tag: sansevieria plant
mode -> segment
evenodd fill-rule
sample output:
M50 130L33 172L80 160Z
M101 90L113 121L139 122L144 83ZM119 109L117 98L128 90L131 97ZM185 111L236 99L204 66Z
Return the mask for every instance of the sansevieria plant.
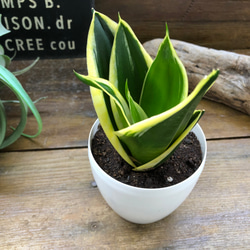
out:
M4 49L0 44L0 91L6 91L3 87L8 87L17 97L18 101L14 100L0 100L0 150L10 145L16 141L21 135L31 138L38 136L41 132L42 128L42 121L39 113L34 104L27 93L24 89L21 84L15 76L19 75L26 72L34 66L38 60L37 58L32 64L25 68L21 70L14 72L10 72L7 68L11 62L11 58L4 54ZM4 105L7 103L16 103L20 104L21 112L20 122L16 128L13 128L13 132L9 135L7 135L7 118ZM38 130L36 134L32 135L28 135L23 133L27 122L29 108L31 110L38 124ZM5 29L1 22L1 13L0 16L0 36L6 35L9 31Z
M137 171L148 170L155 167L170 156L199 120L204 113L204 110L195 110L203 96L212 85L219 74L219 70L213 70L209 75L202 79L192 93L188 95L188 80L185 68L176 53L171 43L167 25L165 38L159 48L157 57L153 60L145 50L128 24L119 16L119 23L115 22L103 14L93 10L93 16L89 31L87 45L87 58L88 76L74 72L82 82L90 86L94 106L101 125L106 135L118 153Z

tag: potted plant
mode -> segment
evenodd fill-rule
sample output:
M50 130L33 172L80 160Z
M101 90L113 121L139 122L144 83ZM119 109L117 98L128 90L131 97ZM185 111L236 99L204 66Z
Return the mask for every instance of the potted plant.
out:
M89 31L87 45L87 58L88 76L74 72L82 82L90 86L93 103L99 120L95 123L90 133L88 150L91 167L95 180L100 191L107 202L120 216L132 222L139 223L150 223L162 219L176 209L185 199L191 191L198 179L204 166L206 155L206 142L203 132L197 123L203 114L205 110L195 110L199 102L206 92L212 85L219 74L219 70L214 70L200 82L192 93L188 95L188 81L186 72L171 43L167 25L165 37L158 51L157 57L153 61L139 41L129 25L119 16L119 23L115 22L103 14L93 10L93 16ZM92 140L97 130L99 121L108 139L119 154L131 167L132 171L139 172L152 171L173 154L191 130L196 134L201 145L202 155L202 162L199 168L187 179L175 185L162 188L138 188L120 182L106 174L97 163L92 154Z
M0 44L0 87L1 91L5 91L2 88L7 87L15 94L19 101L13 100L0 100L0 150L10 145L16 141L22 135L29 138L33 138L37 136L41 133L42 127L42 121L40 115L31 99L18 80L15 76L19 75L26 72L34 66L40 58L37 58L32 64L25 68L21 70L11 73L7 68L11 62L11 58L4 54L4 49ZM7 132L7 116L5 110L5 103L16 103L20 104L21 112L20 122L16 128L12 128L13 132L9 135ZM35 117L38 124L38 130L36 134L32 135L28 135L23 133L27 122L28 113L28 109L30 109ZM1 22L1 13L0 16L0 36L6 35L9 31L4 28Z

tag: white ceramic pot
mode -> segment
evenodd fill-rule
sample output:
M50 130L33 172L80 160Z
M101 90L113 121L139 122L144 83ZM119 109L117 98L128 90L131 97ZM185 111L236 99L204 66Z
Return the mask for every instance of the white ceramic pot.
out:
M98 128L99 120L94 123L89 135L88 150L89 159L93 175L99 189L103 197L113 210L124 219L134 223L145 224L155 222L162 219L174 211L178 207L180 206L190 193L194 187L204 167L206 158L207 146L205 136L201 128L198 124L192 130L196 135L201 144L202 154L202 163L195 173L185 180L180 183L169 187L153 189L139 188L124 184L114 179L104 172L95 161L91 151L91 141Z

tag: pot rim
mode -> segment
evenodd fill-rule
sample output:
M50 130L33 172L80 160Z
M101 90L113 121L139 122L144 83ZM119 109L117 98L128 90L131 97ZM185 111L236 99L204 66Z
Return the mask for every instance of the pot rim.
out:
M88 144L88 156L95 164L98 168L97 171L98 171L104 175L112 182L123 187L125 187L132 190L151 191L153 192L159 190L164 190L169 189L169 190L177 188L181 188L181 186L185 186L185 184L189 182L197 176L195 175L200 175L200 173L203 169L205 164L207 152L207 144L205 135L200 125L197 123L191 131L196 127L198 128L200 135L201 139L198 139L201 145L201 141L204 141L204 148L202 151L202 161L200 165L194 173L190 176L184 180L178 183L171 186L166 187L154 188L145 188L132 186L119 181L115 179L106 173L99 165L95 160L94 156L93 156L91 148L92 144L92 138L94 135L95 130L99 124L99 119L97 119L92 126L90 132L89 131Z

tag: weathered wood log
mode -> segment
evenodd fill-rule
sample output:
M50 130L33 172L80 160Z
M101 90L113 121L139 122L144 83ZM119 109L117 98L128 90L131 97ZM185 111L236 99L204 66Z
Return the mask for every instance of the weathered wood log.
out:
M220 75L211 89L206 93L205 97L214 101L219 102L241 111L250 115L250 56L243 55L231 52L221 50L217 50L199 46L189 43L176 40L171 40L176 51L187 71L190 90L192 90L202 78L210 73L212 69L220 68ZM153 58L156 56L158 48L163 39L155 39L144 43L144 47Z

